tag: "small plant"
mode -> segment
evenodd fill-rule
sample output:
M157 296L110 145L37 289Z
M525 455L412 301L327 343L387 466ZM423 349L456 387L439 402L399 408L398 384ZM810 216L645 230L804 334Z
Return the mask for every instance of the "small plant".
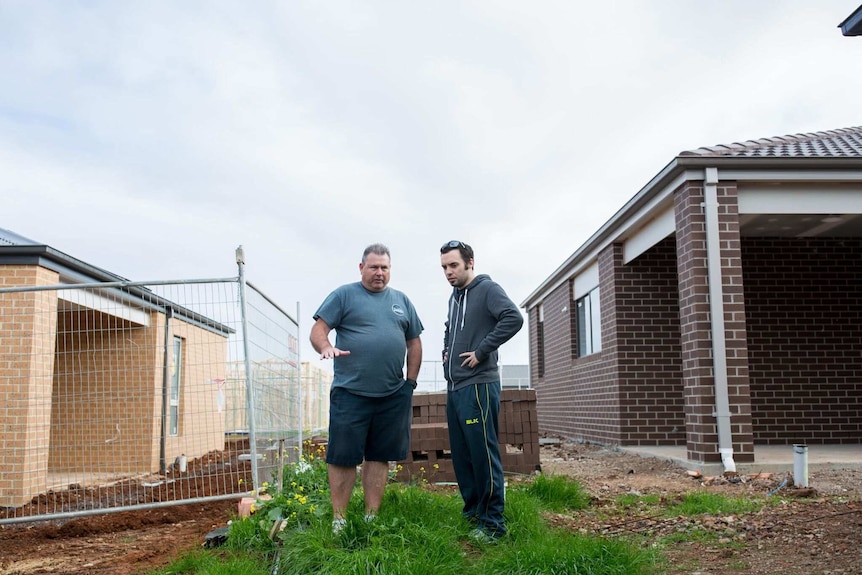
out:
M261 548L271 547L280 532L287 529L303 529L311 523L327 514L329 510L328 477L327 467L323 455L325 447L321 446L315 450L311 450L311 442L306 442L307 455L301 455L296 462L284 467L281 488L275 483L264 482L259 498L252 507L251 516L235 522L231 526L228 542L232 547Z

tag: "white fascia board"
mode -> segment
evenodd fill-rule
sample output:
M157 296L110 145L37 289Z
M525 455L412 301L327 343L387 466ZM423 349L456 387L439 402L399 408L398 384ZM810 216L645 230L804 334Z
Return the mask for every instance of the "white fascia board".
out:
M743 183L738 185L738 204L739 214L862 214L862 185L855 184L838 186L820 183L804 184L790 184L772 185Z
M573 299L576 300L581 298L599 285L599 275L598 262L594 260L592 264L582 270L573 280Z
M69 302L84 308L93 310L146 327L150 325L150 317L148 313L140 309L132 307L125 303L105 297L90 290L78 289L57 289L58 299Z
M809 170L767 170L723 169L719 166L719 181L753 182L841 182L862 182L862 170L833 170L829 169Z
M616 242L624 241L633 234L633 229L640 229L640 222L647 222L655 217L655 213L663 213L667 208L664 203L671 200L673 192L687 180L699 181L704 179L704 169L686 169L658 191L654 191L649 199L643 206L633 213L626 215L624 207L610 220L603 225L593 236L567 259L550 277L554 277L563 270L567 270L565 274L560 276L555 282L538 288L525 301L533 301L526 309L530 309L541 303L544 295L552 292L571 278L576 277L585 269L597 261L598 254L609 245ZM604 234L604 239L599 239Z
M661 212L651 220L644 225L626 240L623 246L623 261L625 265L671 234L675 233L675 218L673 206L668 206Z

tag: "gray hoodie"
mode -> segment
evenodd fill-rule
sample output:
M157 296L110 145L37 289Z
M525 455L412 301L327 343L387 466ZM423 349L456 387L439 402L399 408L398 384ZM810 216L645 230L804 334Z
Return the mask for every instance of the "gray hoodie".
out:
M502 287L485 274L476 276L464 289L454 288L449 300L449 310L444 339L444 375L448 383L448 391L454 391L473 384L499 381L498 348L516 334L523 326L523 318L518 308L509 298ZM475 368L461 367L463 360L459 354L474 351L479 362Z

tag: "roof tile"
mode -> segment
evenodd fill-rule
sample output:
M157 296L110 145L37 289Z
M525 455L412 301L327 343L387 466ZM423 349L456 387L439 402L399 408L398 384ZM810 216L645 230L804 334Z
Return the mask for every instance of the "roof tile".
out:
M813 133L789 135L747 141L740 143L702 147L695 150L681 152L679 156L773 158L809 158L862 157L862 126Z

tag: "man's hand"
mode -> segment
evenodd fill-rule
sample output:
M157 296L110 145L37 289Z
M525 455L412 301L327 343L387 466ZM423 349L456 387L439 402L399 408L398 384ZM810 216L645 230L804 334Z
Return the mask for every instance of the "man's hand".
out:
M474 368L479 362L476 357L475 352L466 352L459 355L462 358L466 358L462 361L461 366L464 367Z
M330 346L322 350L320 357L320 359L324 360L333 359L342 356L350 355L351 352L347 350L341 350L332 346Z

